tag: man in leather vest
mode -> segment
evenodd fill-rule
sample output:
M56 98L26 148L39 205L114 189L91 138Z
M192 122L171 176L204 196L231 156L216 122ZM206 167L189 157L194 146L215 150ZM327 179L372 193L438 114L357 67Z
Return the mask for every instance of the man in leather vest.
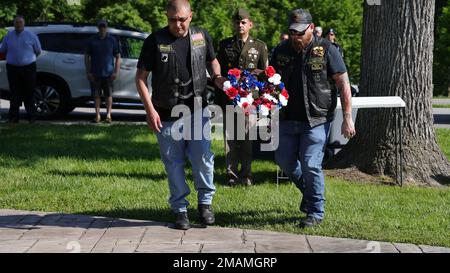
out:
M235 30L235 35L221 41L219 45L218 55L218 59L221 65L222 74L225 76L230 69L237 68L243 70L245 69L250 71L256 69L264 70L268 64L268 51L265 43L249 35L249 33L253 26L249 12L242 8L237 10L233 18L233 22ZM226 164L228 180L228 185L233 186L238 180L245 185L251 185L252 141L248 139L249 123L249 118L245 117L245 128L240 128L245 130L245 140L239 140L226 129L226 118L223 119L224 129L224 138L226 154ZM233 104L222 92L220 104L224 109L226 104ZM237 122L233 122L233 132L237 132ZM238 165L241 164L241 171L238 173Z
M333 79L340 94L343 112L342 134L348 138L354 137L355 131L351 111L351 91L347 71L342 57L337 49L327 40L313 35L314 27L310 13L301 9L292 11L290 16L289 31L290 39L282 43L275 49L271 59L271 64L281 75L289 95L288 105L280 112L279 146L275 153L276 162L302 192L303 196L300 206L300 211L306 213L306 217L301 221L300 226L305 227L313 226L321 223L324 217L324 176L322 170L322 164L325 146L329 135L330 124L333 120L337 101L336 89L331 87L329 79Z
M169 202L172 210L176 215L175 228L180 229L189 229L190 225L187 210L189 203L186 198L191 193L186 181L184 168L187 155L191 163L193 179L198 195L198 207L200 219L205 225L213 224L215 220L211 206L216 187L213 182L214 164L214 156L211 150L211 138L203 134L210 134L210 122L209 117L202 116L203 108L207 106L205 99L207 80L207 68L213 72L213 79L219 80L220 74L220 66L216 58L211 38L206 30L189 26L192 19L192 13L188 0L173 0L168 2L167 9L168 26L153 33L145 40L137 66L136 82L137 88L146 111L148 127L157 134L161 157L168 175L170 194ZM197 134L200 129L201 139L190 138L175 139L174 134L179 128L179 120L188 120L189 124L183 123L182 130L190 131L194 129L193 135ZM172 116L172 110L184 107L190 111L188 117ZM147 78L152 71L152 92L150 95L147 85ZM196 115L200 113L201 129L196 124ZM201 110L192 115L194 108Z

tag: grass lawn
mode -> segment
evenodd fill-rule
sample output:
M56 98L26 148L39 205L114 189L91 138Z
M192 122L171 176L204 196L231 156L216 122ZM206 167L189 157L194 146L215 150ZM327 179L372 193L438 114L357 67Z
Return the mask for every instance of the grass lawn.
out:
M22 124L12 126L0 124L0 208L73 213L163 221L173 221L167 202L169 193L164 168L159 158L159 152L155 136L149 133L146 127L134 125L64 126L38 124L34 125ZM450 191L449 187L441 188L401 187L348 182L330 178L326 178L326 220L320 227L304 230L297 227L299 217L304 216L298 211L299 192L292 183L285 181L276 187L276 166L272 161L256 160L253 165L255 186L249 187L240 186L231 188L225 186L223 144L216 140L212 145L216 155L216 176L217 193L213 202L218 226L247 228L307 234L444 246L450 247ZM437 130L440 142L448 157L450 153L450 130ZM186 173L193 193L189 197L191 204L191 219L196 222L196 198L189 167Z
M437 129L436 130L438 143L439 143L442 150L448 159L450 160L450 129L445 129L439 128Z
M433 108L450 108L450 104L433 104Z

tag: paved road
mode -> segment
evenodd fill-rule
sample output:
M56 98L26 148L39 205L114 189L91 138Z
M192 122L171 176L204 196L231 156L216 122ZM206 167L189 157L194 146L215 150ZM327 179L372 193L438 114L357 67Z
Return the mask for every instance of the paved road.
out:
M205 228L192 228L186 231L172 229L169 223L123 219L116 219L93 216L10 210L0 209L0 252L19 253L50 253L71 252L94 253L156 253L304 253L437 253L450 253L450 248L438 247L400 243L382 242L294 234L232 228L209 227Z
M450 129L450 108L433 108L434 120L436 129L437 128L445 128Z
M74 111L63 117L55 120L47 121L39 121L42 122L60 123L69 124L85 124L89 123L93 120L95 116L95 112L94 108L84 108L80 107L75 109ZM112 115L114 123L140 123L145 124L145 110L113 109L113 113ZM9 101L4 100L0 100L0 114L3 120L6 119L9 107ZM21 107L21 117L25 120L25 113L24 107ZM103 118L104 118L106 114L106 110L102 108L101 111Z
M432 102L434 104L446 105L450 105L450 98L448 99L433 99Z
M59 123L70 124L77 123L86 124L91 122L95 115L95 112L93 108L76 108L75 110L66 116L64 118L50 121L42 121L45 122ZM128 123L145 124L145 110L135 110L113 109L113 123ZM435 127L438 128L445 128L450 129L450 108L433 108ZM7 115L7 110L9 107L9 101L0 100L0 114L3 120L5 120ZM21 113L25 120L25 113L23 107L22 107ZM446 100L442 100L441 104L445 104ZM105 112L105 109L102 109L103 116ZM450 98L447 103L450 104Z

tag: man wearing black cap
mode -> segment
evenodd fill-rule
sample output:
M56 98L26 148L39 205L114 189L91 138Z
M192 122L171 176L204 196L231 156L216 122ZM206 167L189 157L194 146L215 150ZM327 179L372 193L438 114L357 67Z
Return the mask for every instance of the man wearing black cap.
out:
M253 27L253 23L247 10L239 8L233 17L233 23L235 31L235 36L222 40L219 45L218 55L218 59L221 65L222 73L225 77L230 69L237 68L242 70L265 69L268 64L268 51L265 43L249 35L250 31ZM245 119L246 140L236 140L236 137L229 135L226 129L226 118L224 118L226 157L226 161L228 180L228 185L233 186L238 181L245 185L252 185L251 174L252 148L252 141L248 139L249 121L248 116ZM218 102L224 106L232 103L222 96L222 101ZM233 132L237 132L237 122L234 122L234 128ZM241 164L241 171L237 172L239 163Z
M109 34L107 29L108 25L107 20L99 20L97 24L98 28L98 34L94 36L89 40L85 56L85 62L87 77L91 84L92 95L95 100L95 107L96 115L94 120L95 124L101 121L100 112L101 96L103 90L107 112L105 120L106 123L112 123L111 113L112 109L112 103L113 81L117 79L120 68L120 51L117 40L113 36Z
M322 170L322 164L325 147L329 133L330 125L334 118L334 114L337 102L337 93L330 85L329 78L333 79L340 93L344 119L342 125L342 134L349 139L355 135L355 131L351 113L351 91L347 71L342 57L337 49L327 40L313 35L314 27L310 13L300 8L292 12L290 16L289 28L290 40L280 44L275 50L270 63L282 76L289 94L289 101L287 107L283 108L280 116L279 141L280 145L275 153L276 162L302 192L303 196L300 206L300 211L305 212L308 216L301 221L301 227L313 226L321 223L324 217L324 176Z
M336 33L334 29L332 28L330 28L327 33L326 36L327 39L338 49L342 56L342 57L344 56L343 52L343 48L336 42Z

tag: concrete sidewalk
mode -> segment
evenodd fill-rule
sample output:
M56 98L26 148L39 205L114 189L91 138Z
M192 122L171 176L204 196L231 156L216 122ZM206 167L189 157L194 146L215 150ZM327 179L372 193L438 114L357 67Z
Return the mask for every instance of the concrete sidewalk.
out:
M170 224L157 222L120 219L68 214L35 212L11 210L0 210L0 252L29 253L58 253L62 252L103 253L208 253L318 253L326 252L337 253L365 253L369 252L394 253L450 253L450 248L434 247L422 245L404 244L335 238L251 230L212 227L204 228L195 228L185 231L172 229Z

